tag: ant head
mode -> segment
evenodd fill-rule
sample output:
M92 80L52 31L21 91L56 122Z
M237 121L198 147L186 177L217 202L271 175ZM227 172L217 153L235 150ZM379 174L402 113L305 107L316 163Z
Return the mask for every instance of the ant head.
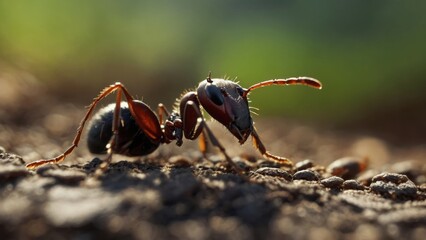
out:
M258 83L251 86L247 89L243 89L240 85L232 81L223 79L212 79L209 72L208 78L200 83L197 89L198 101L211 116L222 124L238 139L241 144L245 142L250 134L253 132L253 124L247 99L250 92L255 89L267 86L276 85L304 85L319 89L323 88L321 82L313 78L307 77L301 77L282 79L269 80Z
M241 144L245 142L253 129L253 125L248 104L246 90L236 83L232 81L223 79L212 79L209 73L208 78L200 83L197 89L198 100L203 107L211 116L222 124L238 139Z

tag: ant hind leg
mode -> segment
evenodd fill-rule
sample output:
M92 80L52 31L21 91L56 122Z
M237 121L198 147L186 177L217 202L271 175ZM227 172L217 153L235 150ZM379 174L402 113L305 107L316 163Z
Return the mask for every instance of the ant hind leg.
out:
M61 154L53 158L47 159L43 159L32 162L27 164L26 168L30 169L34 169L41 166L48 164L57 164L65 160L66 157L73 152L73 151L78 145L85 125L98 103L107 96L117 90L117 98L116 102L121 102L121 94L122 90L126 95L127 101L133 100L125 88L121 83L118 82L105 88L104 88L88 107L88 109L85 115L81 121L77 130L76 134L74 138L71 146L65 151ZM119 117L120 112L119 111L121 106L117 105L115 111L114 116L115 118ZM119 119L115 121L119 123ZM118 124L116 123L118 130ZM116 111L118 107L118 112Z

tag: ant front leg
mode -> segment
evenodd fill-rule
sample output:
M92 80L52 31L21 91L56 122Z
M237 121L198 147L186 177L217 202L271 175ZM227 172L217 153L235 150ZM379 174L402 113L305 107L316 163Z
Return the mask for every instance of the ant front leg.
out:
M282 164L287 167L291 168L294 166L293 165L292 161L286 158L274 155L267 151L266 148L260 139L260 138L253 126L253 129L251 135L253 140L253 144L256 149L265 157L268 159L275 161Z
M229 165L231 165L241 176L244 171L240 167L234 163L227 153L225 149L220 143L206 123L201 113L199 106L193 100L189 100L181 103L181 109L183 120L183 128L185 136L188 139L193 140L201 136L199 145L202 152L205 157L206 155L206 138L207 136L213 146L217 147L221 151Z

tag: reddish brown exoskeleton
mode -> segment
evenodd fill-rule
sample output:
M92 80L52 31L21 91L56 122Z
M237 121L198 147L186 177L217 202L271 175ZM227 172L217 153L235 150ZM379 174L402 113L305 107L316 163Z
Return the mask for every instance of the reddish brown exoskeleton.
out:
M293 165L291 161L286 158L274 155L267 151L253 125L248 102L248 95L252 90L262 87L274 85L305 85L319 89L323 86L318 80L308 77L299 77L283 79L268 80L253 85L245 89L235 82L223 79L212 79L209 74L207 79L200 82L196 90L185 93L178 101L178 108L171 113L160 103L158 107L158 117L147 104L133 98L123 84L118 82L103 89L90 105L84 117L81 122L71 146L63 154L51 159L44 159L29 163L25 167L32 169L50 163L55 164L64 160L78 145L84 126L100 101L111 93L116 92L116 102L100 110L93 118L88 135L88 148L93 153L109 153L105 161L104 168L108 165L114 153L130 156L141 156L149 154L158 148L160 144L168 143L175 141L178 146L182 146L183 138L193 140L200 138L200 149L205 155L206 151L206 140L209 139L213 146L217 147L225 157L226 161L236 170L241 172L240 168L234 163L206 123L201 110L205 109L209 115L225 126L242 144L251 136L255 147L264 157L281 163L289 167ZM127 102L122 102L123 93Z

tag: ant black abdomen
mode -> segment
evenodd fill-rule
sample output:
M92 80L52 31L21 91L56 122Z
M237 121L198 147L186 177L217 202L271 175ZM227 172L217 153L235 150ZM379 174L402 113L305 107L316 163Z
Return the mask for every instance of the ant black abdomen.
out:
M154 143L141 131L134 118L133 118L126 102L121 102L121 120L118 133L118 141L112 150L115 153L130 156L141 156L149 154L156 150L160 144L158 143ZM87 141L89 152L96 154L107 154L107 146L113 134L112 130L113 124L113 119L115 103L113 103L99 110L94 116L89 126L89 130L87 136Z

